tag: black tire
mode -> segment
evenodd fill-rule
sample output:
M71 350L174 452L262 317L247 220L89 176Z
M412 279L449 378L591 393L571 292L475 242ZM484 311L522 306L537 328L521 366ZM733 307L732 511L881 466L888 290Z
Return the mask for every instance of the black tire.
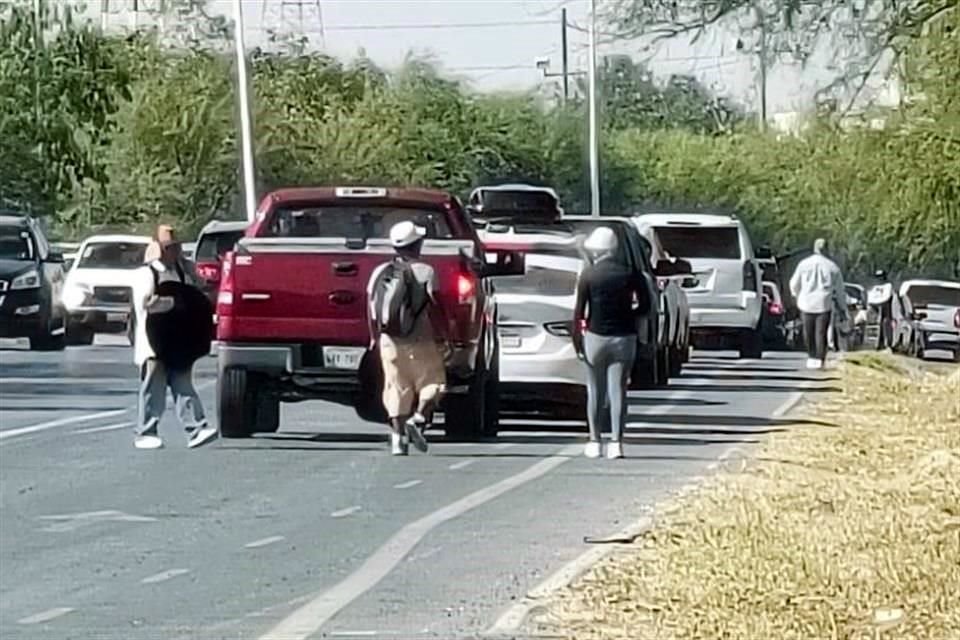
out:
M496 438L499 431L500 405L499 370L499 348L495 348L493 355L493 360L487 372L484 383L484 397L482 435L486 438Z
M65 336L66 334L66 344L70 346L87 346L92 345L94 341L95 333L91 328L81 324L68 322L66 325Z
M629 390L648 390L656 387L657 377L657 358L639 354L635 361L633 371L631 372Z
M740 340L739 353L739 357L743 359L761 359L763 355L763 344L762 333L758 329L748 330L743 331Z
M682 373L682 368L684 363L683 348L675 348L671 351L669 364L670 366L669 370L671 377L679 377Z
M657 374L655 386L661 388L668 386L671 369L671 348L667 347L658 349L657 354L656 372Z
M255 422L255 431L259 433L276 433L280 425L280 403L279 398L271 394L261 393L257 394L257 404Z
M217 404L220 433L223 438L245 438L251 435L257 409L257 397L252 391L248 374L245 369L232 367L221 370L218 378L217 391Z
M960 363L960 349L956 349L958 350L955 350L953 355L953 359L955 363Z
M53 334L57 327L54 318L50 318L43 324L45 328L39 333L29 338L29 346L30 350L35 351L47 352L54 351L63 351L66 347L66 340L65 329L58 334ZM60 320L60 327L64 326Z

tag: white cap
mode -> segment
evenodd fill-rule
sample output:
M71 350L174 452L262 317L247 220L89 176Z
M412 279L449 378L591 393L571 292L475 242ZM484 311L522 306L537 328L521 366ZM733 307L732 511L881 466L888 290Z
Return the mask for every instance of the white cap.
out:
M418 226L410 221L404 221L394 225L390 230L390 240L393 247L398 248L408 247L426 236L426 229Z
M584 243L584 248L588 251L595 253L601 253L612 252L616 250L618 246L618 240L613 230L608 227L598 227L588 236Z

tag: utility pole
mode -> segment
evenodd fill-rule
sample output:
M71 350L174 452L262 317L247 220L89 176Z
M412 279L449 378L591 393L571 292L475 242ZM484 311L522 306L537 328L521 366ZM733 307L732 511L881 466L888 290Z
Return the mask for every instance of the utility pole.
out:
M598 148L597 113L596 59L597 38L596 33L596 0L590 0L589 55L588 79L589 83L589 147L590 169L591 215L600 216L600 186Z
M759 99L759 127L761 132L765 132L767 128L767 42L766 17L759 5L754 5L755 12L758 20L760 34L759 55L758 93Z
M247 68L244 35L244 25L242 7L242 0L233 0L233 9L235 21L234 34L238 75L238 95L240 118L241 148L246 216L249 223L254 222L256 213L256 190L253 145L252 117L250 111Z
M561 35L562 57L563 91L564 104L569 100L569 82L568 59L567 22L567 10L565 7L561 9Z

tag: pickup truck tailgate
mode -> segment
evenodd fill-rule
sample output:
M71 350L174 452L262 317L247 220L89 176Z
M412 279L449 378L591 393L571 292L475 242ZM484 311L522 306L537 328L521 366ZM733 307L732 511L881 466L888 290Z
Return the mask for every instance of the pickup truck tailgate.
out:
M365 345L369 342L367 285L375 268L394 257L393 248L384 240L372 240L353 249L346 239L326 238L245 238L239 242L229 267L225 262L224 283L218 306L218 340L296 341L319 341L332 345ZM435 267L441 282L454 278L461 269L460 251L472 249L471 242L448 240L429 240L424 243L422 260Z

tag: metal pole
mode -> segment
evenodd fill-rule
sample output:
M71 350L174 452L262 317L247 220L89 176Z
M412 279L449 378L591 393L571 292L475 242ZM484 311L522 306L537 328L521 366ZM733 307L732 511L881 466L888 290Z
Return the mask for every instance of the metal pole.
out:
M244 191L246 215L248 222L252 223L255 219L256 205L256 191L252 133L252 121L248 93L248 83L244 36L244 26L241 0L233 0L233 6L235 22L234 29L234 37L236 48L236 60L238 72L238 96L240 116Z
M765 16L759 6L754 6L760 29L759 62L758 92L759 96L759 127L761 132L765 132L767 128L767 34L765 20Z
M569 100L569 83L568 60L567 24L567 9L562 7L561 14L561 32L562 54L563 91L563 95L564 105Z
M600 190L597 121L596 54L596 0L590 0L589 59L588 77L589 83L589 141L590 175L591 205L591 215L600 216Z

